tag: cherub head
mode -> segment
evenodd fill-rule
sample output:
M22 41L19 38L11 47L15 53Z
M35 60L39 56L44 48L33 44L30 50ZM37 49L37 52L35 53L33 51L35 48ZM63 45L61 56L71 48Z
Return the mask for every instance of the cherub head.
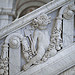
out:
M35 28L42 29L46 29L47 25L51 22L51 17L49 17L45 14L44 13L42 14L33 20L32 23Z

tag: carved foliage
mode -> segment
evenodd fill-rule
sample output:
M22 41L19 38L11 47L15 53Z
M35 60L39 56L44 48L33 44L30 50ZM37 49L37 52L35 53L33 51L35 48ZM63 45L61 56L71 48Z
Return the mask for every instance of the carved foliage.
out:
M8 75L8 46L9 45L5 44L3 46L2 56L1 54L1 58L0 61L1 59L0 64L0 74Z

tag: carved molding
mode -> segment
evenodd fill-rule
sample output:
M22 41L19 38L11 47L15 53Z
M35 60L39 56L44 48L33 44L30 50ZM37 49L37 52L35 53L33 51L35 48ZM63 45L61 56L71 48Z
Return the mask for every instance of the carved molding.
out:
M50 13L55 10L70 2L74 0L53 0L52 2L48 3L45 5L41 7L34 11L33 11L30 13L26 15L21 18L16 20L7 26L3 27L5 28L0 29L0 39L1 39L12 32L13 32L29 24L32 19L36 18L39 14L44 13ZM34 13L35 13L35 14L34 15Z

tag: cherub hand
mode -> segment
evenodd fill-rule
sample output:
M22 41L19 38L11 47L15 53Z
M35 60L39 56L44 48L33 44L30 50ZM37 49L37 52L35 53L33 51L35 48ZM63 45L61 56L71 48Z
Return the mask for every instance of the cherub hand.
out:
M23 67L23 70L25 71L31 66L29 64L25 64Z
M36 53L36 49L33 44L32 42L31 49L34 56Z
M33 46L32 52L34 55L38 52L36 50Z

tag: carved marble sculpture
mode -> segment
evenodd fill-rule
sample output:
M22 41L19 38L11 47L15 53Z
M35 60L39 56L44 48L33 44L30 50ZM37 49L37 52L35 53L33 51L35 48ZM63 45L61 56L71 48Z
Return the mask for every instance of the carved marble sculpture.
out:
M33 20L33 23L32 23L35 29L33 33L33 36L32 36L33 37L31 41L31 49L30 49L30 47L28 47L28 44L26 44L28 42L24 41L22 43L24 48L23 50L23 52L26 59L26 58L28 63L26 65L23 66L23 68L24 70L27 70L31 65L36 64L38 61L42 59L43 56L44 56L45 52L46 51L50 43L50 38L47 30L46 30L48 23L50 23L50 20L49 17L46 14L43 14L39 16L36 19ZM27 59L29 55L28 55L28 53L25 52L26 50L31 50L33 52L31 53L31 57L29 57L29 59ZM26 45L25 45L26 44Z
M65 48L67 46L73 43L73 26L74 18L75 6L73 0L52 0L51 2L32 12L26 15L21 18L16 20L10 24L5 26L6 25L1 25L0 32L0 39L3 40L3 39L5 40L3 44L2 45L2 50L0 60L0 75L36 75L42 74L47 75L51 74L52 75L57 75L66 70L75 65L75 58L74 60L75 52L75 44L65 49L63 49L61 48ZM55 25L53 29L52 27L52 32L50 36L49 32L50 34L49 29L47 25L51 22L51 17L49 17L51 12L55 14L56 14L57 11L58 15L58 16L53 18L53 14L52 16L52 20L54 19L55 21ZM70 68L70 71L67 73L65 74L74 75L75 73L75 69L71 70ZM10 14L12 12L2 11L1 12L2 16L6 13L6 15ZM27 28L29 32L30 30L29 28L32 28L32 33L30 33L23 35L27 30ZM16 33L18 29L20 31L21 30L26 31L21 33L20 35L20 32ZM23 54L25 61L22 62L22 54ZM2 19L1 23L3 24L2 22L6 21L6 18L5 20L2 18L1 21ZM0 9L3 10L5 10L5 8ZM63 47L62 46L62 40L63 42ZM61 49L63 50L60 52L59 52ZM56 55L57 56L53 57L52 56ZM22 29L26 28L25 29L25 30ZM53 58L49 59L51 57ZM39 66L40 68L40 69L38 68ZM13 31L14 33L11 32ZM40 64L43 63L42 65ZM71 2L71 6L70 4ZM56 11L54 10L58 10ZM54 11L56 12L52 12ZM67 33L67 37L66 35ZM67 39L68 37L68 41ZM21 69L23 68L23 70ZM47 14L44 14L45 13ZM56 20L55 18L56 17ZM45 62L46 61L48 62ZM40 65L37 65L38 64ZM23 64L23 67L22 66ZM38 66L35 66L36 65ZM36 67L33 67L34 66ZM30 70L27 70L28 69ZM47 69L49 70L46 70ZM30 74L29 73L30 71Z
M4 74L8 75L8 67L9 69L8 64L8 59L9 59L8 53L9 47L8 49L9 45L11 49L17 49L21 46L19 45L22 45L22 49L21 49L23 54L26 61L26 63L23 67L23 70L26 70L32 66L46 61L47 59L53 56L57 53L58 50L61 50L62 46L61 29L62 31L61 25L59 29L58 29L57 25L60 25L62 23L61 19L57 18L55 26L52 32L51 38L51 40L49 35L48 33L47 26L51 21L51 17L49 17L45 14L44 13L40 15L36 18L34 19L33 20L31 26L33 29L33 34L30 34L30 39L29 36L25 36L25 37L19 34L14 33L10 35L6 38L5 43L3 46L3 52L2 50L3 54L2 52L1 64L0 66L1 70L0 69L1 73L0 74ZM29 39L30 45L28 42ZM6 62L7 62L5 65L4 63ZM60 19L60 23L59 21ZM1 67L3 66L3 68ZM6 65L6 68L5 66ZM3 63L3 65L2 64Z
M39 16L32 21L32 26L34 27L34 31L32 36L31 34L31 41L30 39L31 45L30 47L27 41L26 36L25 38L22 42L22 45L23 49L22 50L25 58L27 62L28 63L24 65L23 68L25 70L26 70L30 67L35 64L41 63L45 61L50 57L54 56L57 52L57 51L61 50L62 46L61 31L62 30L61 25L59 29L58 30L57 23L59 26L58 21L60 19L57 19L56 23L57 22L52 33L51 38L51 43L50 41L50 37L48 33L47 28L48 23L50 23L50 21L51 17L49 17L45 14L43 14ZM60 21L60 25L62 23L61 19Z

